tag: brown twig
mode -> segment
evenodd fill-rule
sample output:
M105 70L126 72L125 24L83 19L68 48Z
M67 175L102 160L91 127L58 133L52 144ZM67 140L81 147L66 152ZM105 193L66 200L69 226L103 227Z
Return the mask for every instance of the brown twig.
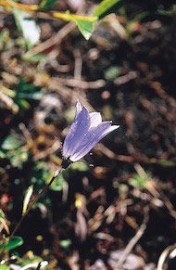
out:
M41 43L35 47L30 50L25 54L25 58L29 58L39 53L41 53L49 48L50 48L55 45L59 45L66 36L76 28L76 25L72 22L70 22L64 26L55 36L53 36L49 39Z
M105 86L105 81L101 79L100 80L92 81L85 81L80 79L70 78L63 78L62 77L55 79L57 80L61 83L65 84L65 85L73 88L78 87L83 90L91 89L94 90L98 89Z
M143 222L137 231L137 233L135 235L130 241L124 250L120 258L117 263L117 266L120 267L123 265L127 257L130 253L134 247L140 239L144 233L146 229L149 218L149 208L147 207L144 212L144 218Z
M76 51L75 49L73 53L74 55L75 60L74 75L74 79L79 80L81 80L82 68L82 59L80 50L76 49Z
M163 166L163 160L161 160L154 158L149 158L146 156L139 153L139 154L135 156L125 155L120 155L116 154L111 150L109 148L102 144L98 144L96 147L96 150L102 153L106 156L111 159L117 160L122 162L133 163L140 162L138 163L153 164L157 164ZM170 161L170 165L171 167L176 165L174 161Z

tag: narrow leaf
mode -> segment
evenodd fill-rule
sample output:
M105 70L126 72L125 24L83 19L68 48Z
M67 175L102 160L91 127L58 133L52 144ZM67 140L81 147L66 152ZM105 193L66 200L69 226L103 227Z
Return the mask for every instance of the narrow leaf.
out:
M55 4L57 0L41 0L39 6L40 9L46 9L50 8Z
M110 13L110 11L114 8L118 8L116 9L120 8L123 3L122 4L122 0L103 0L96 8L93 13L93 15L99 17L97 18L101 19L109 13Z
M33 185L29 186L29 187L26 192L25 195L23 203L23 207L22 214L23 215L26 213L30 200L31 197L33 192Z
M9 234L9 231L8 222L3 211L2 210L1 208L0 211L0 222L1 226L5 229L8 234Z

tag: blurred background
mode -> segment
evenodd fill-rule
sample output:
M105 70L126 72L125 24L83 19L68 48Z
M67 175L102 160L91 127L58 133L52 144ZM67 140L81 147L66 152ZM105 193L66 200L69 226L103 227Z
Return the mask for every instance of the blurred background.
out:
M176 68L176 7L174 1L155 0L151 1L115 1L105 16L94 25L94 30L89 40L85 39L74 22L51 18L52 10L66 13L90 15L101 1L68 0L50 1L24 0L15 2L22 5L24 9L12 8L8 1L0 1L0 209L0 228L1 234L0 251L2 260L7 260L7 268L0 268L4 270L11 269L9 264L25 266L30 269L29 263L47 261L47 269L126 270L149 270L176 269L175 247L176 237L176 182L175 175L176 157L175 153L176 117L175 80ZM39 201L24 220L16 233L15 244L4 252L4 240L14 229L21 217L24 210L24 203L29 204L32 199L47 182L50 175L57 169L61 162L62 144L75 115L75 105L78 98L82 104L91 111L100 111L104 120L112 120L114 124L120 125L119 129L106 137L82 160L72 164L52 185L47 193ZM30 12L26 16L27 7L41 4L45 2L49 5L41 12ZM24 199L30 196L29 203Z

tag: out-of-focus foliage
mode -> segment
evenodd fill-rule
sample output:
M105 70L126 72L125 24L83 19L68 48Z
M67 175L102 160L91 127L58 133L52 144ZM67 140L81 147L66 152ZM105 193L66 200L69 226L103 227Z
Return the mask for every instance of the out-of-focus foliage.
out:
M2 270L10 270L10 266L6 265L1 265L0 268Z
M1 259L0 270L42 269L53 270L60 268L89 269L112 269L117 267L121 248L128 249L133 240L141 234L140 238L127 258L133 253L139 254L138 258L156 263L163 249L175 241L175 163L174 129L175 121L175 97L174 93L175 81L175 25L174 20L175 6L169 1L122 1L118 0L86 1L80 0L79 7L75 7L75 1L35 0L8 1L0 0L1 12L0 53L1 64L0 71L0 206L0 251ZM32 203L44 187L48 184L54 173L60 166L62 158L62 143L75 114L75 105L77 97L93 111L93 107L102 113L104 120L112 119L114 124L120 124L119 132L107 138L93 150L93 155L87 156L87 162L81 161L71 164L68 169L60 174L35 205L23 221L14 236L9 238L20 219L24 217ZM81 33L74 28L76 23ZM143 265L135 269L144 269ZM85 41L81 34L86 38L89 42ZM68 24L62 21L74 22Z
M14 135L8 135L4 140L2 143L1 148L2 149L1 152L3 154L2 158L10 159L9 160L10 162L13 167L15 167L22 168L24 161L25 163L28 159L28 151L25 146L23 148L22 145L25 144L21 140L17 135L13 134Z
M22 237L16 236L15 236L11 238L9 242L8 239L8 238L3 240L3 241L0 242L0 253L2 249L3 250L6 252L6 251L10 251L22 245L23 244L23 240Z
M40 35L40 28L32 18L31 19L29 14L24 11L43 11L52 8L57 1L55 0L41 0L38 6L34 5L29 6L16 3L13 2L13 0L10 0L4 3L0 0L0 5L5 6L11 6L14 8L13 11L17 24L19 28L22 32L26 41L27 48L29 48L34 45L39 41ZM69 12L63 13L54 11L53 13L51 12L48 14L56 18L75 22L83 36L88 40L93 32L95 23L96 23L105 16L110 13L112 9L116 10L121 7L122 1L118 0L103 0L97 7L91 16L81 16L73 14Z
M135 173L131 179L129 179L129 184L133 186L134 187L141 189L143 189L147 186L146 185L150 178L150 175L146 174L142 175L137 173L136 174Z
M29 49L32 47L39 41L40 37L40 29L39 27L33 18L30 18L30 14L27 13L27 12L16 9L14 9L13 12L16 22L17 25L19 30L22 31L24 38L26 42L27 48Z
M116 11L121 7L123 6L123 1L119 0L104 0L102 1L101 1L99 5L96 8L93 13L93 15L99 17L97 18L101 19L107 15L107 14L112 13L112 9L114 11Z
M16 88L14 99L15 102L20 108L27 109L31 106L30 105L29 101L32 100L40 100L43 94L40 90L41 90L41 88L34 85L25 81L24 79L21 79L19 83Z
M1 208L0 211L0 232L4 230L7 231L5 232L9 234L9 231L8 222L6 218L5 214Z
M52 8L52 6L58 1L56 0L40 0L39 7L39 8L44 9Z

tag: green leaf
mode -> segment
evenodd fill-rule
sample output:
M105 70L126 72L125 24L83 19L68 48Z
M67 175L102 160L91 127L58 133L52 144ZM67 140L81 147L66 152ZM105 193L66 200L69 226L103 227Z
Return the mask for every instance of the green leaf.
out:
M111 80L109 81L113 80L118 77L121 73L121 69L117 66L110 66L109 68L105 70L105 79L107 80Z
M61 247L66 249L69 248L72 243L70 239L65 239L60 241L60 245Z
M35 63L39 62L45 59L46 59L46 55L41 53L31 56L27 56L25 55L24 54L23 59L28 62Z
M22 33L26 42L27 47L30 48L32 47L39 41L40 37L40 29L38 25L36 23L34 19L30 17L30 14L26 12L21 10L13 9L13 12L16 23L18 28Z
M150 175L147 173L143 174L145 175L139 175L137 172L133 177L129 179L129 184L133 186L134 187L141 189L143 189L147 186L146 185L150 178Z
M7 156L10 160L11 163L13 167L22 168L24 161L25 163L28 159L28 156L29 154L27 150L23 148L19 148L14 151L11 151L7 152Z
M51 174L50 174L48 166L46 162L40 161L38 161L34 164L33 169L31 172L31 183L35 185L35 188L39 190L40 189L44 186Z
M40 90L41 90L41 88L34 85L30 83L29 83L23 79L21 79L18 85L17 84L15 91L16 89L14 100L17 105L21 108L23 109L27 109L30 107L30 103L26 100L40 100L43 94Z
M115 11L120 8L123 4L123 1L121 0L103 0L96 8L93 13L93 15L99 17L97 18L101 19L107 15L108 14L114 11L115 8Z
M33 270L43 270L48 269L47 264L48 266L48 262L46 261L42 261L42 258L36 256L32 259L24 260L24 257L23 260L21 263L21 266L24 266L20 269Z
M171 167L176 166L176 163L175 162L171 160L161 159L161 161L160 159L158 163L163 166L166 167Z
M0 159L4 159L6 156L4 152L0 150Z
M0 218L5 218L5 215L2 209L0 209Z
M9 242L5 243L4 242L2 243L1 241L0 246L0 250L6 249L5 250L5 251L9 251L14 249L20 246L24 243L23 238L18 236L14 236ZM5 240L6 242L6 239Z
M94 29L94 26L95 22L87 21L75 20L76 25L77 23L78 28L86 40L88 40L91 36Z
M51 186L50 187L51 190L56 191L61 191L63 188L65 180L63 176L63 174L59 174L55 179Z
M71 169L79 171L84 172L88 171L89 168L86 162L84 161L77 161L79 162L75 162L70 165L70 167Z
M2 31L1 29L0 36L0 49L3 50L1 49L5 48L5 46L8 42L10 38L9 35L9 31L7 29L3 29Z
M2 229L2 228L6 230L7 233L9 233L9 229L7 220L3 211L0 209L0 219L1 231Z
M4 265L0 265L0 270L10 270L10 266Z
M23 143L16 137L12 135L8 135L3 142L1 146L3 150L14 150L20 147Z
M25 99L20 99L16 101L18 102L17 103L19 106L20 107L24 109L29 109L30 107L29 101L28 103Z
M41 0L39 6L40 9L46 9L50 8L55 4L57 0Z

